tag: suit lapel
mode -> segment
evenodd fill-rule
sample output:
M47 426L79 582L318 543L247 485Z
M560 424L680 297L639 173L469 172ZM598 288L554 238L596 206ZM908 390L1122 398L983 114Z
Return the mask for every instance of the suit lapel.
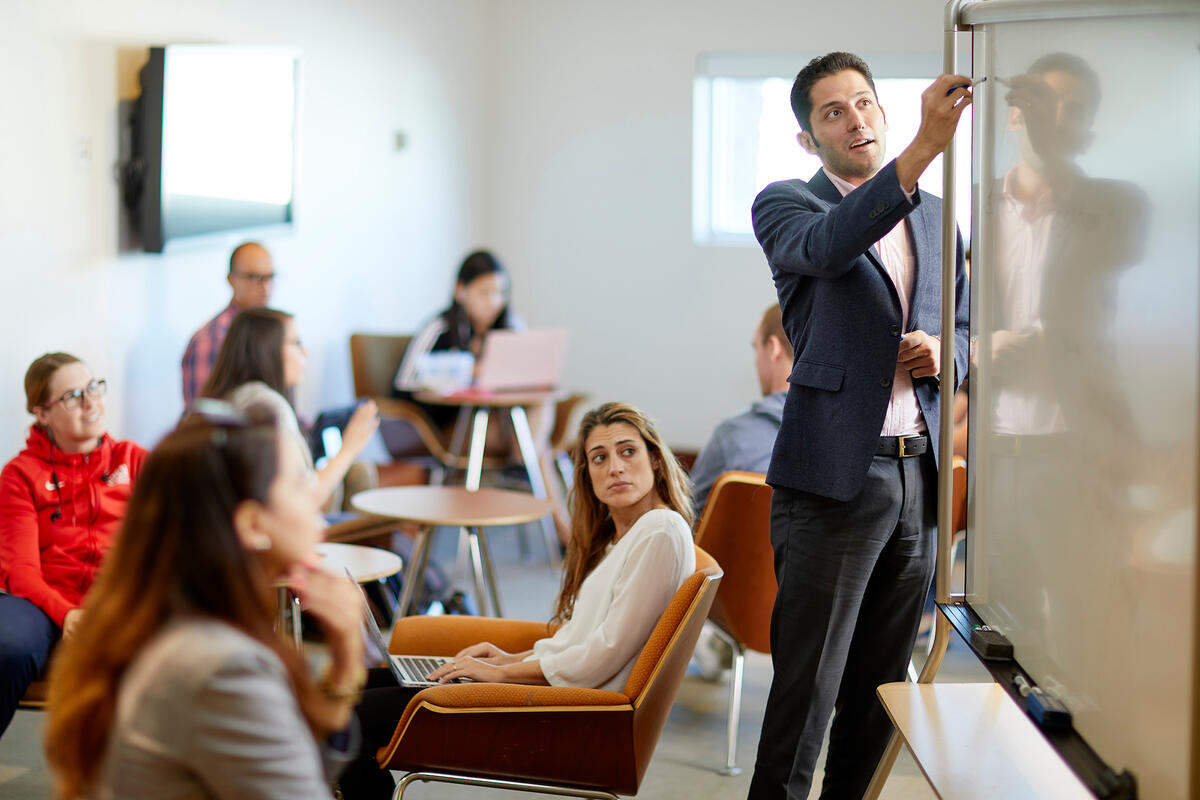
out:
M810 190L821 199L833 205L839 204L843 198L841 193L828 177L823 169L819 169L816 173L807 183ZM864 254L876 268L886 287L898 313L902 309L895 285L883 264L876 246L872 245Z

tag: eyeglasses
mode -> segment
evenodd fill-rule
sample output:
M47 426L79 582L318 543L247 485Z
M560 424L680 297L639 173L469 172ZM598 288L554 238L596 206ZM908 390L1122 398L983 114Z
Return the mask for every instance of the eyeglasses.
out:
M233 272L233 277L261 284L266 284L274 281L278 275L274 272L263 274L240 272Z
M102 379L94 379L84 387L74 389L65 393L55 400L43 405L44 409L48 410L57 404L61 404L64 409L71 410L79 407L85 394L92 400L105 396L107 387L106 380Z

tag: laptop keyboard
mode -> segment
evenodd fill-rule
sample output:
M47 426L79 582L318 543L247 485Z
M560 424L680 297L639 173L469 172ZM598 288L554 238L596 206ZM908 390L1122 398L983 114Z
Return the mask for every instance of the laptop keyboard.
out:
M411 656L397 656L392 658L407 682L417 684L431 684L427 676L432 672L449 661L449 659Z

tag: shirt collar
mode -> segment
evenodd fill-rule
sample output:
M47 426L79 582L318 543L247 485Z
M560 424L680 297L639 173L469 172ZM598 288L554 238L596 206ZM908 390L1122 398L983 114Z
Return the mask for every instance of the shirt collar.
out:
M857 187L840 177L836 175L823 166L822 170L844 198Z

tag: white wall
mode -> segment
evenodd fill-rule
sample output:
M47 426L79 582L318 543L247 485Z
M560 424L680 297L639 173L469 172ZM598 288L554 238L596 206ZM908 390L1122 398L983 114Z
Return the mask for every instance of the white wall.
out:
M7 345L0 354L0 453L16 452L28 423L19 386L27 363L50 348L77 352L110 381L109 417L113 432L153 444L180 412L177 363L189 334L225 304L227 252L245 237L234 234L171 248L159 257L123 247L117 187L110 174L118 152L118 101L136 96L136 73L150 44L192 41L287 45L301 51L300 143L295 227L264 238L282 275L273 304L295 312L312 361L298 404L309 411L351 396L346 334L355 329L409 331L446 302L452 271L468 247L491 245L513 271L514 305L534 326L565 325L573 332L566 387L588 391L592 400L625 399L653 412L671 443L698 448L718 419L745 406L756 394L748 339L756 319L775 295L758 249L696 246L691 239L692 81L698 54L710 52L795 52L797 61L837 47L882 54L940 51L941 0L872 5L868 21L834 4L673 0L586 3L575 0L302 0L159 2L152 0L0 0L0 94L6 102L0 121L0 321ZM391 145L396 129L408 133L410 146L398 154Z
M835 49L892 54L941 53L942 1L928 0L850 8L837 3L693 0L582 2L578 0L525 0L503 3L496 31L496 162L490 189L489 237L512 268L515 304L533 325L563 325L572 333L566 384L590 393L592 401L630 401L655 415L666 438L677 446L700 447L717 420L746 406L757 394L749 342L755 322L776 295L763 256L757 248L696 246L691 236L692 88L698 54L711 52L796 53L795 71L809 58Z
M109 421L113 433L152 444L181 413L178 362L190 334L228 302L227 253L246 236L232 233L169 248L162 256L136 252L120 235L123 216L112 171L118 154L119 101L137 96L137 72L150 45L192 41L293 46L300 51L300 138L295 226L263 236L281 273L273 304L294 312L310 353L309 372L298 402L304 410L347 401L351 395L347 337L350 330L410 330L448 297L450 277L464 249L476 243L484 209L478 183L487 156L474 132L482 128L489 5L483 0L324 3L319 0L167 3L145 0L115 2L0 0L0 95L6 99L0 122L0 276L0 324L6 344L0 352L0 453L15 453L28 427L20 381L30 360L52 348L77 353L110 382ZM395 130L405 131L411 144L399 153L392 146Z

